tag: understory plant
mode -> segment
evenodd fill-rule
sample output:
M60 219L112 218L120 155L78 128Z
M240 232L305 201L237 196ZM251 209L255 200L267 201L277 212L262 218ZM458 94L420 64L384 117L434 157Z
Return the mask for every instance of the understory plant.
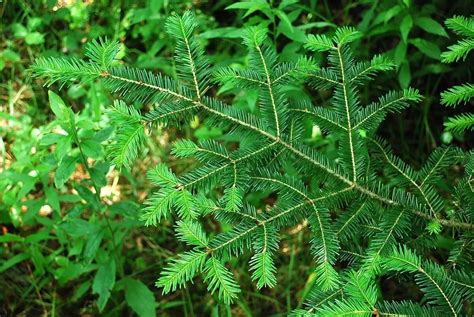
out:
M38 58L32 68L36 75L45 78L48 85L99 80L120 99L112 108L121 129L110 151L113 162L120 166L131 166L145 143L147 127L182 127L197 116L206 120L208 125L221 128L225 135L218 140L195 141L186 139L177 139L171 153L178 158L194 158L200 164L190 172L177 176L168 165L160 164L148 171L148 178L158 189L149 194L140 216L146 226L157 226L163 218L175 219L176 237L189 246L189 250L174 257L162 271L156 284L166 294L184 286L199 275L211 293L215 293L220 301L231 304L242 290L228 262L250 252L249 271L258 289L277 285L280 236L296 226L309 227L313 238L307 244L314 257L314 280L305 308L293 311L295 315L322 316L384 316L398 314L402 316L456 316L473 312L468 300L473 298L472 252L474 198L473 189L474 155L449 146L438 147L417 171L393 154L389 144L376 134L388 114L400 111L423 98L415 88L388 92L365 106L359 97L359 90L371 81L376 81L379 73L392 70L395 65L380 54L362 63L353 59L351 43L362 38L361 33L350 27L340 27L331 35L308 35L305 46L315 57L279 64L277 53L266 35L266 28L248 28L242 40L248 51L248 65L244 68L212 68L195 32L197 24L192 13L188 12L182 16L172 15L165 26L176 41L176 79L115 63L119 45L113 42L95 41L87 45L87 60L72 58ZM258 108L253 114L225 103L234 96L215 97L215 85L239 88L244 94L247 89L259 89ZM389 278L403 285L413 279L424 297L394 301L386 299L380 280ZM333 137L338 147L337 156L330 156L321 148L312 147L307 143L304 123L309 121L323 131L323 137ZM313 101L320 91L333 93L322 106ZM151 110L141 113L125 102L151 105ZM258 201L248 198L255 192L267 193ZM449 256L437 251L443 243L448 245ZM461 181L452 181L452 173L465 174ZM298 89L299 98L289 97L288 91Z
M19 131L11 148L16 160L11 166L0 172L0 199L1 221L9 220L12 226L2 226L0 253L5 254L0 261L0 273L5 274L2 280L2 301L12 302L13 311L22 307L11 298L28 298L33 292L37 296L41 312L28 305L28 314L39 314L48 315L48 311L62 310L62 306L92 296L97 298L98 312L103 312L110 299L113 289L123 291L126 303L141 316L156 316L154 295L141 280L125 274L125 268L129 265L125 252L130 256L130 251L126 249L133 229L140 225L137 215L138 205L129 200L114 201L117 190L109 185L112 170L104 152L104 145L114 131L114 111L110 112L110 120L104 117L91 121L91 106L87 107L77 114L57 95L49 90L50 107L56 118L47 125L34 131L28 123L29 117L18 120L11 120L11 126ZM48 296L44 290L50 286L55 288L70 289L69 296L62 297L59 292ZM70 287L73 280L77 282L77 287ZM21 281L26 274L29 283ZM120 138L121 127L115 131Z

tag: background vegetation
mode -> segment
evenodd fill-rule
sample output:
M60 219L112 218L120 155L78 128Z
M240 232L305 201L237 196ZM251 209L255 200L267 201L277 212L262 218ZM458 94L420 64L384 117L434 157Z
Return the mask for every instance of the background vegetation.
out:
M399 114L391 114L378 131L391 145L397 155L418 169L432 151L442 144L454 144L465 150L472 148L472 133L448 132L443 124L447 119L465 111L467 107L448 108L440 105L441 93L455 85L472 81L472 56L459 63L442 63L442 53L457 37L444 26L444 21L456 14L467 16L473 13L470 1L256 1L247 2L215 1L18 1L0 3L0 239L0 315L99 315L182 316L224 315L245 316L284 315L302 306L308 295L315 276L309 273L314 265L310 251L302 242L308 234L299 225L283 233L278 261L278 283L276 288L257 290L246 269L235 271L243 290L235 304L230 306L218 303L199 282L166 297L154 286L158 273L171 256L186 248L174 238L173 220L167 220L155 228L145 228L139 218L139 207L152 188L144 173L159 162L166 162L178 175L190 169L197 163L170 155L170 143L178 137L203 140L221 137L222 131L195 118L183 129L148 127L146 145L135 164L128 164L127 160L109 161L107 154L111 138L120 134L123 127L115 124L112 97L99 82L63 88L58 95L43 87L44 81L33 78L29 68L35 58L67 55L83 57L83 44L103 36L120 41L119 59L124 63L174 76L176 71L172 66L174 43L163 30L166 17L192 8L199 22L202 42L213 66L244 65L248 62L241 38L245 27L262 24L268 27L271 40L280 54L280 61L295 61L304 54L303 47L308 33L331 33L338 25L352 25L364 34L354 53L357 58L368 58L375 54L384 53L396 63L396 75L387 74L363 90L362 101L374 100L384 90L411 87L419 89L424 98L421 103ZM380 283L393 300L420 298L420 292L410 280L401 286L388 279ZM307 142L324 146L329 155L338 151L330 138L324 138L316 127L307 125ZM256 107L257 93L251 91L236 96L233 105L253 112ZM447 238L441 235L435 238L439 251L429 256L443 262L449 249ZM231 88L224 86L214 94L223 94ZM243 257L232 261L247 263L249 259ZM324 100L329 96L317 95L316 100ZM262 198L255 192L255 201ZM453 172L451 178L461 177Z

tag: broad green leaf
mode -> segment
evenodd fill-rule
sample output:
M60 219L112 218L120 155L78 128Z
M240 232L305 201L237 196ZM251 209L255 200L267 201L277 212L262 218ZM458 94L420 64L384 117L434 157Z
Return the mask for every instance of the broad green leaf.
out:
M85 155L89 158L95 159L99 158L102 154L102 148L101 144L94 139L86 139L81 141L79 145L82 149Z
M293 4L295 4L299 2L298 0L282 0L279 5L278 8L278 9L282 10L287 7Z
M31 45L36 45L44 43L44 35L38 32L31 32L33 33L28 33L25 38L25 40L26 44Z
M219 38L241 38L243 35L243 30L239 28L233 27L223 27L221 28L217 28L209 30L206 31L200 34L200 38L208 39Z
M30 254L28 253L21 253L11 257L3 263L0 267L0 273L1 273L14 266L30 258Z
M24 238L18 235L9 233L5 233L7 234L0 235L0 243L13 242L20 242L24 241Z
M78 237L89 236L93 234L97 231L97 226L85 220L81 219L72 219L60 224L59 227L64 230L67 234L73 237Z
M434 43L420 38L415 38L417 39L411 39L409 42L418 48L421 52L429 57L437 60L441 60L441 52L438 46Z
M94 279L92 288L94 294L98 294L99 296L97 303L100 312L102 312L110 296L110 293L115 283L116 271L116 267L115 263L112 259L105 263L100 265L98 269Z
M44 135L41 139L39 144L42 146L47 146L58 143L59 142L63 139L69 137L62 134L54 133L51 133Z
M83 254L86 259L90 261L94 258L101 244L104 235L104 231L100 229L99 230L95 230L91 235L88 235L86 244L84 250L84 254Z
M25 38L28 33L28 31L26 27L21 24L18 23L14 23L12 26L12 30L15 37L20 38Z
M281 10L276 10L276 14L280 19L288 28L291 31L289 32L293 32L294 29L292 24L285 12L284 12Z
M383 21L385 24L389 22L391 19L402 11L402 7L399 5L395 5L395 6L386 11L384 11L383 17Z
M259 11L263 12L266 15L270 18L272 18L271 9L269 5L266 0L250 0L252 1L247 1L237 2L230 5L225 8L226 10L233 9L247 9L247 10L243 17L245 18L246 17L254 12Z
M410 15L406 15L403 19L400 25L400 30L402 38L404 42L407 42L408 36L413 25L413 21L411 16Z
M74 171L76 167L77 158L67 155L63 157L57 168L54 179L56 188L58 188L62 187L65 182L71 175Z
M59 120L67 120L67 107L61 97L59 96L55 93L49 89L48 94L49 100L49 104L51 109L55 115Z
M394 61L397 66L400 66L404 61L405 63L407 48L407 43L403 42L405 41L400 41L396 48L394 52Z
M20 55L10 49L6 49L1 52L0 53L3 58L3 60L13 62L19 62L21 59Z
M54 188L50 187L45 187L45 189L44 189L48 204L52 207L55 211L60 212L60 205L58 193L56 192Z
M426 32L438 35L445 37L449 37L444 28L441 24L434 20L428 17L420 17L415 20L416 25L423 29Z
M411 81L411 74L409 64L406 62L404 62L400 68L398 77L400 84L402 88L408 88L409 85Z
M152 291L142 282L138 280L127 278L125 282L125 298L127 303L139 317L152 317L156 316L156 308L155 310L156 303L154 295Z

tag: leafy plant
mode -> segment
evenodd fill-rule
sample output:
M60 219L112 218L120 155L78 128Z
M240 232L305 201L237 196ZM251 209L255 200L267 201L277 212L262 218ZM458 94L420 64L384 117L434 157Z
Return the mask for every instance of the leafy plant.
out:
M443 62L448 63L456 62L461 59L465 60L470 51L474 48L474 17L467 18L462 16L455 16L447 20L446 21L446 26L460 36L464 37L455 44L450 46L447 51L442 54ZM455 107L461 104L467 104L474 96L474 85L467 82L466 84L454 86L441 94L441 103L446 106ZM456 132L460 133L474 129L474 114L470 113L464 113L450 118L445 122L445 126L448 131Z
M413 77L418 76L417 72L424 74L429 73L438 73L444 71L439 63L441 51L435 38L447 38L448 36L443 26L438 22L434 16L437 13L434 5L430 3L419 6L413 1L404 1L392 0L390 1L365 1L368 6L358 27L369 38L375 39L380 38L385 40L392 39L398 35L399 41L392 53L393 59L397 67L399 82L402 88L407 88L410 84ZM424 66L417 69L417 64L421 64ZM407 58L412 53L413 57Z
M10 258L0 261L0 274L26 261L31 261L34 271L26 264L33 276L33 285L38 294L48 283L56 283L60 287L66 287L71 280L77 280L78 286L72 294L72 299L77 301L89 293L98 295L97 304L99 311L103 311L114 288L121 285L126 280L135 291L149 299L144 304L140 298L127 296L128 288L122 286L129 304L136 312L147 311L141 316L154 316L154 298L148 287L139 280L124 276L125 257L120 251L128 234L139 223L133 211L138 209L137 205L130 201L113 202L111 195L101 195L101 189L107 187L110 165L105 159L103 142L108 140L114 129L114 117L108 122L109 126L98 129L100 122L91 122L87 107L81 114L75 114L58 95L49 91L50 107L56 118L33 138L25 142L19 138L13 152L17 154L17 163L1 173L2 209L11 209L9 221L17 228L24 226L35 228L42 223L42 230L35 234L23 235L15 229L0 236L0 242L9 246L7 253ZM75 182L68 182L79 170L83 170L89 177ZM120 224L110 220L117 217L121 218ZM119 128L117 138L120 142L122 132ZM42 301L43 314L47 312ZM5 292L11 286L4 285ZM53 180L48 176L54 174ZM89 161L95 161L91 166Z
M87 49L88 61L71 58L39 58L32 67L36 75L46 78L48 84L68 85L73 81L85 82L100 79L110 91L131 102L154 105L152 110L142 115L141 120L149 125L178 126L196 116L205 117L209 125L220 127L231 142L209 140L196 143L182 138L174 143L173 154L179 158L195 158L202 165L179 177L167 166L160 164L148 172L148 179L159 188L147 198L141 218L147 225L156 225L164 218L176 217L176 237L189 246L189 251L177 255L162 272L156 284L168 293L182 287L200 273L210 293L217 293L221 302L230 303L239 296L240 287L227 263L251 250L253 254L249 264L252 279L258 288L274 286L278 281L276 256L279 249L279 233L300 223L308 224L312 233L311 248L316 264L314 271L316 276L306 310L294 313L320 316L337 315L363 315L458 316L463 312L463 300L473 297L470 267L461 259L471 256L472 250L463 246L472 244L474 198L472 190L473 156L451 146L436 149L421 170L415 170L392 153L388 144L375 133L389 113L400 111L422 98L419 92L412 88L389 92L368 105L362 106L358 90L381 73L394 68L393 64L380 55L367 62L353 60L351 43L361 38L361 33L350 27L339 27L333 36L308 35L306 46L309 50L328 55L328 67L317 67L311 58L303 58L292 63L278 63L278 57L263 28L250 28L245 32L244 43L249 50L248 68L236 70L229 67L212 71L194 32L197 24L191 11L168 19L167 30L176 40L176 79L127 66L113 66L115 43L93 42ZM412 301L386 301L377 281L383 276L401 276L409 273L425 296L422 305ZM254 88L259 90L259 106L256 115L231 106L209 95L214 82L237 87L243 90ZM143 130L138 127L136 110L119 102L120 112L128 115L120 123L130 142L118 142L111 153L128 153L119 162L132 163L145 136L135 139L127 127L135 125L131 130L142 136ZM329 159L324 153L305 144L302 119L312 121L337 140L339 150L337 159ZM445 232L450 232L452 249L448 265L424 258L424 251L436 247L435 240ZM315 106L301 85L303 81L315 89L333 90L330 107ZM465 164L466 182L438 186L445 170L459 163ZM203 225L208 218L222 225L231 224L231 230L209 234ZM247 198L256 191L271 193L273 198L252 204ZM285 87L299 87L301 98L287 99Z

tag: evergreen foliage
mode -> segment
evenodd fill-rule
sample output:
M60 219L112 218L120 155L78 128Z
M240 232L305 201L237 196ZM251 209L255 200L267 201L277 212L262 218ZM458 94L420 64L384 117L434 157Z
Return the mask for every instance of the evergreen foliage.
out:
M456 62L460 60L465 60L471 50L474 49L474 17L455 16L446 20L446 26L458 35L464 37L453 45L449 46L447 51L442 54L442 61L445 63L449 63ZM468 104L470 100L474 97L474 84L466 83L449 88L449 89L441 94L441 103L446 106L455 107L461 104ZM474 114L470 113L464 113L450 118L444 123L447 130L452 132L461 133L474 130Z
M472 269L462 260L472 256L472 250L462 245L472 245L474 226L474 198L473 189L474 155L452 147L436 149L420 170L416 170L394 155L386 142L376 135L377 129L389 113L400 111L423 98L416 89L409 88L399 92L389 92L368 105L361 104L358 89L380 73L393 69L394 65L384 57L378 55L368 62L357 62L352 55L351 44L363 35L351 27L340 27L333 36L308 35L307 49L327 56L328 67L318 67L312 59L305 58L293 63L279 63L277 54L262 28L250 28L243 37L249 52L248 68L241 70L226 68L212 71L194 33L197 26L192 13L188 12L181 16L171 16L166 29L176 40L177 79L126 66L113 66L118 44L100 41L87 46L89 61L59 58L38 59L33 67L35 74L47 79L47 84L102 79L113 93L127 101L154 104L153 110L142 115L123 102L117 102L112 109L113 117L122 127L110 152L118 166L130 167L145 139L143 123L157 125L182 124L196 115L206 118L208 124L220 127L239 142L237 149L225 142L177 140L172 153L179 158L193 157L201 164L187 174L176 176L166 165L160 165L148 172L148 178L158 189L147 198L142 216L145 225L157 225L163 217L176 217L176 236L189 246L189 250L176 256L162 272L156 284L165 294L176 290L201 275L209 290L225 303L234 301L241 290L229 264L230 259L251 251L249 269L258 288L274 286L278 281L278 270L279 232L306 220L313 237L309 244L315 261L316 280L304 310L294 311L295 315L322 316L431 316L462 315L464 299L473 297L473 283L463 277L472 275ZM425 296L422 305L406 301L386 301L378 285L379 276L411 275ZM259 88L259 110L255 115L228 105L207 93L213 83L246 89ZM309 119L338 140L339 156L336 161L304 143L302 122ZM443 230L449 231L458 247L452 249L449 266L422 258L424 248L434 248L432 235ZM307 99L295 100L287 96L285 86L304 83L309 87L333 90L331 106L315 106ZM465 182L444 187L442 194L437 184L445 169L460 163L465 165ZM247 194L256 191L273 192L278 199L263 208L251 205L246 199ZM221 223L232 224L232 230L215 233L206 233L200 222L206 217L212 217Z

